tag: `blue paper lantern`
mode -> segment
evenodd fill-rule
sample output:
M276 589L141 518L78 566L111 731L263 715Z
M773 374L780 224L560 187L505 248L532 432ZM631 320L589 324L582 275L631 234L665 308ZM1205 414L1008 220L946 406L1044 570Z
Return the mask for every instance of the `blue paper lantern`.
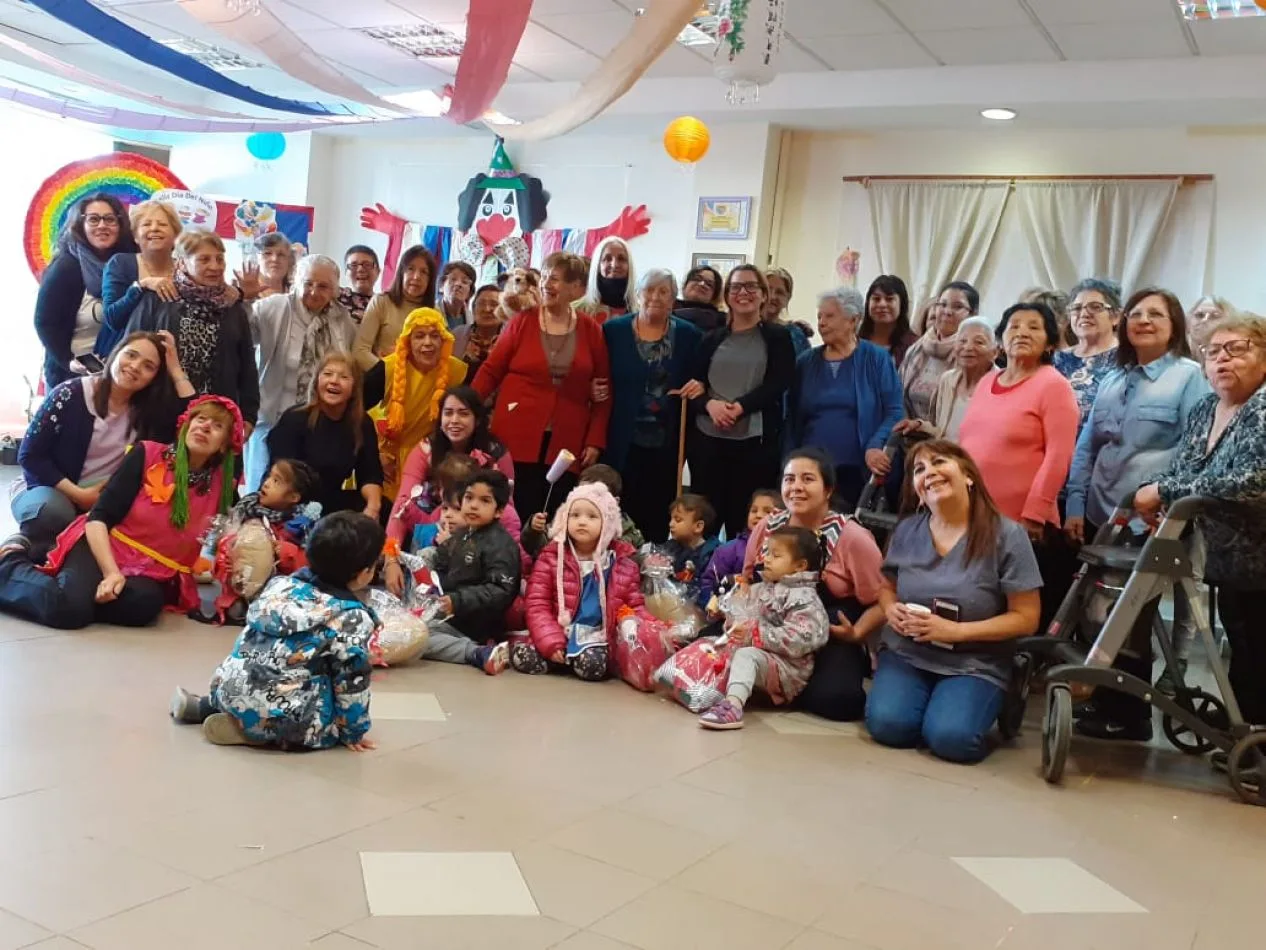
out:
M286 141L284 135L278 132L262 132L249 135L246 140L246 147L251 156L260 161L273 161L281 157L286 149Z

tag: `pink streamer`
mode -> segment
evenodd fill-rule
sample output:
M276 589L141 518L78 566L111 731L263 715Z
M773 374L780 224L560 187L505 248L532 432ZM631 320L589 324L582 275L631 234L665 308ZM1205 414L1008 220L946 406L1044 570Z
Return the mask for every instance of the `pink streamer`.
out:
M471 0L468 13L466 39L455 78L451 104L445 117L458 124L466 124L483 116L505 83L515 53L525 31L533 0Z

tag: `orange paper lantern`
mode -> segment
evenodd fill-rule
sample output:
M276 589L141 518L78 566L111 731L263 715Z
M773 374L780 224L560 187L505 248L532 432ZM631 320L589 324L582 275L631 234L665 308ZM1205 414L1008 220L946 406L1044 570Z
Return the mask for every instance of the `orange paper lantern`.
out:
M710 132L703 122L691 116L683 116L675 119L667 126L664 136L664 146L668 156L681 163L692 164L698 162L708 151L710 144Z

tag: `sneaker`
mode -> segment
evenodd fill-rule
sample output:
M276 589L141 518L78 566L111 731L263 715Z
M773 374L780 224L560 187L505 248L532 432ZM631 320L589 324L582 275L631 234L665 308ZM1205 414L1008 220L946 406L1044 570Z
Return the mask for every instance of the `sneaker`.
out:
M199 714L200 697L178 686L173 695L170 702L170 715L177 722L188 724L199 724L202 720Z
M509 664L509 648L508 643L503 642L495 645L478 646L471 664L481 669L488 675L494 676L503 672Z
M18 532L4 540L0 545L0 560L12 554L21 552L29 557L31 550L31 540Z
M1155 684L1157 690L1172 699L1177 693L1177 681L1185 676L1187 665L1187 661L1179 659L1177 663L1179 676L1176 680L1170 668L1166 666Z
M223 713L213 713L202 724L202 730L205 739L213 744L220 745L251 745L238 721L233 716Z
M1099 715L1091 717L1084 717L1077 720L1074 725L1074 731L1081 736L1105 740L1146 742L1151 740L1153 733L1151 718L1128 722L1119 721Z
M701 728L715 730L733 730L742 728L744 713L742 707L726 698L700 715L699 720Z

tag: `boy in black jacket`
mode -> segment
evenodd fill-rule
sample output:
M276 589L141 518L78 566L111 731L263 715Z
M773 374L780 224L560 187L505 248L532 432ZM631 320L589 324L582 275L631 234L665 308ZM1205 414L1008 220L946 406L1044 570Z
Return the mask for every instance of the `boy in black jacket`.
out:
M507 477L498 470L479 470L464 482L462 493L463 528L424 555L438 576L444 592L442 607L449 620L431 625L423 657L441 662L470 664L493 676L505 670L508 663L504 616L520 589L520 567L519 546L499 521L512 493Z

